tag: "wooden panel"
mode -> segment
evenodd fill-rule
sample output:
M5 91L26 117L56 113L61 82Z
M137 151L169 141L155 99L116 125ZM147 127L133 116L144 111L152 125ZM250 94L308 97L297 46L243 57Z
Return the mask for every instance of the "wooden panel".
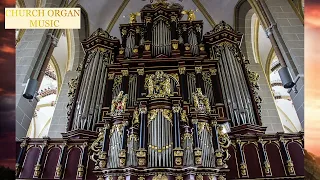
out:
M228 167L230 170L227 174L227 179L231 179L238 178L239 176L238 170L237 159L236 151L233 146L230 146L228 149L229 153L231 157L230 158L227 162Z
M40 153L40 149L37 147L33 147L29 149L26 155L26 156L22 169L21 173L20 178L33 178L34 168L36 164Z
M67 180L72 180L76 179L77 169L78 166L81 153L81 150L78 148L75 147L71 149L68 154L66 167L65 170L64 179Z
M266 149L270 164L271 168L272 174L274 177L281 177L285 176L285 170L281 155L280 150L277 145L273 143L268 143L270 144L266 144Z
M304 157L303 150L299 144L295 142L290 142L288 145L288 149L292 160L294 165L294 170L295 168L296 175L304 175Z
M251 144L244 145L244 152L247 165L249 177L252 178L263 177L262 170L258 153L257 149L255 145L251 143Z
M55 148L50 149L46 157L42 178L54 178L55 172L56 167L59 159L60 152L60 148L55 147Z

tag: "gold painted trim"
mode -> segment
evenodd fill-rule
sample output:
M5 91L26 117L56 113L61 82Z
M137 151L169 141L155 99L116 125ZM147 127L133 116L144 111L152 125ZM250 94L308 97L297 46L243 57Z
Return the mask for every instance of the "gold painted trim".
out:
M40 138L42 138L40 136L43 132L46 127L50 124L51 124L52 118L53 117L49 118L49 119L41 130L37 137Z
M194 3L197 7L207 20L212 27L213 29L216 24L210 15L202 4L199 0L193 0Z
M270 67L273 60L276 56L275 57L275 53L273 48L272 46L268 54L267 59L265 66L265 71L267 75L268 73L267 80L269 83L270 84L271 84L270 79L270 72L271 74L270 70L271 71Z
M116 22L119 18L121 14L125 8L128 4L130 0L124 0L117 11L108 25L107 29L105 30L109 33L110 33L114 26Z
M304 14L302 10L301 4L301 0L300 2L299 0L298 7L294 4L295 3L291 1L293 0L288 0L288 1L290 5L294 11L295 13L298 17L302 23L303 26L304 24Z
M21 40L26 30L27 29L20 29L18 32L18 34L16 38L16 47L17 45Z
M262 63L260 55L259 44L259 29L260 29L259 27L260 21L257 15L256 18L256 19L254 23L255 23L254 26L254 40L253 38L254 43L253 41L254 47L254 53L257 61L261 63Z
M52 55L50 59L50 62L48 63L52 63L53 66L55 70L57 77L57 99L59 96L62 84L62 79L60 69L58 64L54 56Z

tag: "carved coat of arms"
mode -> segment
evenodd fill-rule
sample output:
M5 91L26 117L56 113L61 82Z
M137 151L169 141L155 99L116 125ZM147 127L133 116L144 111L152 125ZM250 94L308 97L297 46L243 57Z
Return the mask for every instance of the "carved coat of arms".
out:
M161 97L172 96L171 89L170 77L162 71L156 71L156 73L154 74L148 75L146 78L146 82L145 87L147 88L148 92L147 98L148 97Z
M126 107L127 100L128 96L127 94L123 95L124 92L122 91L120 91L117 97L116 97L112 100L111 111L111 116L118 116L120 115L125 111Z

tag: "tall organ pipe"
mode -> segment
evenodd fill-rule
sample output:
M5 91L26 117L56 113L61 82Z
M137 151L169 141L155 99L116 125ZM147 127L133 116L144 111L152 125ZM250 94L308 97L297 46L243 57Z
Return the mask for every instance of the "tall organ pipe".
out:
M222 87L224 90L223 94L224 96L225 102L228 106L232 121L233 126L250 123L251 124L256 124L256 122L254 114L252 101L250 100L251 98L248 87L246 83L245 76L244 76L241 63L233 56L235 52L231 53L230 47L225 46L220 49L222 54L219 63L219 74L221 82ZM234 48L233 51L237 51L237 48Z

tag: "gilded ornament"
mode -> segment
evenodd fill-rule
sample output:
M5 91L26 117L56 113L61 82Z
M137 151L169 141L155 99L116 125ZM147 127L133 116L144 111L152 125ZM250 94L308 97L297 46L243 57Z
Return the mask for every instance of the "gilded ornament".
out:
M137 16L140 16L141 15L140 12L135 12L137 13L130 13L129 17L130 16L129 24L130 23L137 23Z
M153 177L152 180L168 180L168 177L166 175L162 174L158 174L158 175Z
M145 51L150 51L150 44L145 44Z
M117 97L115 97L112 101L111 110L110 112L111 116L118 116L122 114L126 109L126 105L128 97L128 95L127 94L123 95L123 91L120 91Z
M121 70L122 76L128 76L129 75L129 71L127 70Z
M174 50L177 50L178 48L178 43L172 43L172 46Z
M241 163L240 166L240 171L242 176L247 176L247 165L245 163Z
M155 74L147 75L145 82L145 87L148 91L148 93L147 97L156 98L162 97L173 96L173 95L171 91L171 83L169 75L164 73L163 71L156 71L156 73Z
M138 177L138 180L145 180L145 178L143 177Z
M133 124L139 124L139 116L140 114L139 110L135 110L133 114Z
M186 110L182 110L181 112L180 110L181 114L180 115L182 123L183 122L188 122L188 118L187 115Z
M115 73L108 73L108 79L110 80L114 79L115 75Z
M188 51L190 50L190 46L187 42L185 45L185 50Z
M77 173L77 177L82 178L84 174L84 166L80 164L78 166Z
M292 160L288 160L287 163L287 168L289 173L291 174L295 174L294 168L294 164L293 164Z
M60 164L56 167L55 176L56 177L61 177L62 171L62 165Z
M126 179L122 176L120 176L116 179L119 180L123 180Z
M175 180L183 180L183 178L180 174L179 176L177 176L176 175Z
M211 74L212 75L216 75L217 71L218 70L214 67L212 68L209 69L209 70Z
M271 167L269 161L265 161L264 164L264 169L266 174L270 174L271 173L270 170L271 172Z
M211 108L209 103L209 99L205 96L202 93L201 89L199 88L198 87L195 93L193 93L193 95L194 105L196 109L197 112L200 113L204 113L209 114L211 112Z
M200 65L199 67L195 67L195 71L197 74L202 72L202 67Z
M192 21L196 20L195 11L193 10L183 10L181 13L185 15L187 15L187 19L188 21Z
M182 158L180 157L175 157L175 163L177 166L181 166L182 164Z
M138 165L140 166L144 166L146 164L146 160L143 158L138 158Z
M144 75L144 69L142 67L141 69L137 69L138 75Z
M145 107L141 107L140 109L139 107L139 112L143 114L146 114L147 112L147 108Z
M133 53L138 53L138 48L136 46L133 50Z
M186 70L186 68L184 67L179 67L179 74L185 74Z
M39 177L40 173L41 165L38 163L37 163L34 168L34 175L32 176L36 177Z
M196 176L196 180L203 180L203 176L200 174Z
M221 175L216 179L219 180L225 180L227 179L223 176Z
M181 109L181 107L179 106L176 106L172 107L173 112L175 113L179 113Z

